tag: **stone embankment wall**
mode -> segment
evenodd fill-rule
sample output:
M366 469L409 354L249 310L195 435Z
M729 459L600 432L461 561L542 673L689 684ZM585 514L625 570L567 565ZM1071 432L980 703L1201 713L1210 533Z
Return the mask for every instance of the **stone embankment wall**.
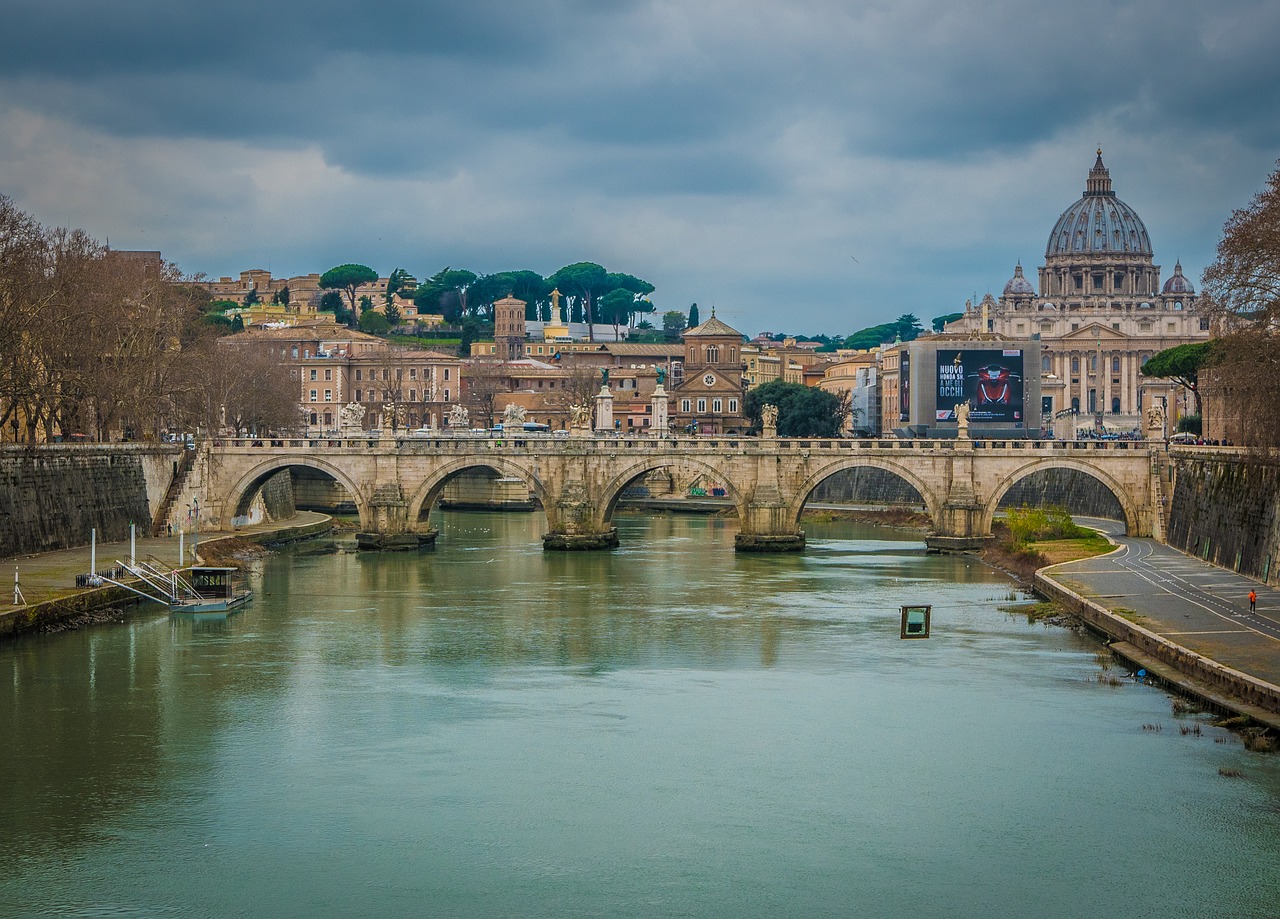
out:
M1075 469L1050 469L1033 473L1012 486L1001 500L1000 507L1019 507L1025 505L1035 507L1062 506L1073 514L1123 520L1124 515L1119 500L1097 479ZM844 504L867 506L923 506L923 499L909 483L892 473L876 468L866 467L839 472L817 486L809 503Z
M140 533L149 533L152 516L172 477L172 465L178 454L177 449L156 445L50 445L37 448L7 447L0 450L0 557L53 550L89 544L91 530L96 528L101 542L127 539L129 523L137 523Z
M1280 548L1280 463L1249 456L1242 450L1215 449L1210 451L1176 451L1172 457L1176 475L1167 538L1168 544L1212 563L1272 584L1278 580L1276 569Z
M1000 501L1000 508L1028 506L1033 507L1061 506L1074 515L1097 517L1118 520L1124 520L1123 509L1119 501L1106 486L1094 477L1075 469L1059 468L1035 472L1014 484Z

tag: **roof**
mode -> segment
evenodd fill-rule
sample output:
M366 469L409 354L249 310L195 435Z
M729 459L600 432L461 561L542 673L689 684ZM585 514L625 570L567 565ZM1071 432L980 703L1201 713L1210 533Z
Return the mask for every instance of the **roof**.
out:
M741 338L742 334L716 318L713 312L711 318L692 329L687 330L683 333L685 337L731 336Z
M679 357L683 356L684 350L682 345L678 343L651 343L611 342L606 344L605 349L608 353L620 356L648 356Z

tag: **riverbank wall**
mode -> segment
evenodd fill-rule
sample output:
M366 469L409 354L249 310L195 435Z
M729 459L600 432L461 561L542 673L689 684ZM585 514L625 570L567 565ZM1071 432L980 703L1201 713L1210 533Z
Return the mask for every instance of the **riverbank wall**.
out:
M7 446L0 448L0 558L88 545L92 529L104 543L128 538L130 522L138 525L140 532L149 533L153 516L173 478L180 451L178 446L163 444L69 445Z
M6 611L0 613L0 641L55 624L101 613L107 610L128 610L147 602L123 588L112 585L73 591L64 596ZM200 555L216 556L218 544L232 539L266 545L280 545L323 536L334 528L333 519L326 519L298 525L280 525L248 532L224 534L209 538L199 544Z
M1280 462L1248 455L1242 448L1197 449L1189 447L1170 450L1175 482L1166 543L1196 557L1271 585L1280 580L1280 503Z
M1247 716L1261 724L1280 731L1280 687L1202 656L1127 619L1070 589L1053 578L1054 565L1038 570L1035 576L1035 589L1042 595L1078 618L1090 629L1109 638L1112 651L1190 696L1213 708Z

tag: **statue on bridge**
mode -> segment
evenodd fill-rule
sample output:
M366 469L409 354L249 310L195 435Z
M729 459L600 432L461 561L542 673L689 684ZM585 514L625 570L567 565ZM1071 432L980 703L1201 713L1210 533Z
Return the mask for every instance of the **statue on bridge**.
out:
M766 404L761 407L761 414L762 436L771 438L777 436L777 423L779 414L779 410L777 406L772 404Z
M591 413L590 406L586 404L574 404L569 407L570 417L570 426L572 430L585 430L590 426Z
M1158 402L1154 402L1146 409L1147 427L1147 439L1163 439L1165 431L1165 418L1163 406Z
M520 427L526 422L526 408L509 402L505 407L503 417L504 431L513 427Z
M954 411L957 422L957 438L968 439L969 435L968 428L969 410L970 412L969 404L967 401L954 405Z
M354 401L341 407L338 414L340 430L344 433L360 431L363 427L366 411L364 406Z
M463 406L459 404L455 404L450 410L447 416L450 428L455 429L469 429L470 425L469 414L468 410Z

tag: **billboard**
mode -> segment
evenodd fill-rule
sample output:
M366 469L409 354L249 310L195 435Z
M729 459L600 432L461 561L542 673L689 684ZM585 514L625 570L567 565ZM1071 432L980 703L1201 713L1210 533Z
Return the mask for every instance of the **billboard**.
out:
M899 421L907 423L910 419L910 353L905 348L900 351L899 382Z
M1024 367L1024 353L1022 349L939 349L937 353L937 386L935 414L936 421L955 421L955 404L968 402L970 422L1005 422L1021 426L1025 420L1023 403Z

